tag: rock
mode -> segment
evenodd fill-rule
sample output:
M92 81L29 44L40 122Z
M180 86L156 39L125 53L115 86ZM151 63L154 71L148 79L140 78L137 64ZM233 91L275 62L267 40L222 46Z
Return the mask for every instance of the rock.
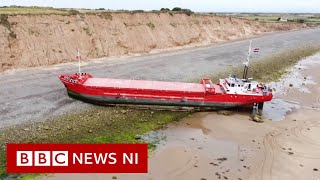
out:
M308 77L304 77L305 81L307 78Z
M113 124L111 122L107 122L106 124L107 126L111 126Z
M289 87L293 87L293 83L292 85L290 82Z
M230 116L232 112L230 111L218 111L217 114L220 115Z
M190 123L185 123L188 125L190 125Z
M152 111L149 113L154 114L154 111Z
M120 111L122 114L126 114L128 112L126 110L122 110Z
M262 116L256 115L251 119L255 122L259 122L259 123L263 122L262 118L260 117Z
M112 179L117 179L117 176L112 176Z
M22 130L26 131L30 131L30 129L28 128L26 128Z
M199 180L208 180L206 178L202 178Z
M219 158L216 160L221 161L226 161L228 159L225 157L221 157L223 158Z
M224 176L223 175L224 179L228 179L228 177Z
M49 127L47 126L42 127L46 130L49 130Z
M218 178L219 180L221 177L221 176L217 171L215 174Z
M139 140L143 137L140 135L136 135L135 138L137 140Z
M190 138L190 140L195 140L195 138Z
M314 168L313 171L318 171L318 169L316 168Z
M214 166L219 166L219 165L213 162L208 163Z
M289 155L293 155L295 153L291 152L288 152Z
M72 127L68 126L67 127L68 130L72 130Z
M90 133L94 132L90 129L90 130L87 131Z

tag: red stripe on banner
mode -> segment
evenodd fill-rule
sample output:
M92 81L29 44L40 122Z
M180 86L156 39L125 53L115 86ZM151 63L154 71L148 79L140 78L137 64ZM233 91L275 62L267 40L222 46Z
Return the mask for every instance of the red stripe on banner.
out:
M147 173L148 169L148 144L7 144L7 173L11 174L12 173Z

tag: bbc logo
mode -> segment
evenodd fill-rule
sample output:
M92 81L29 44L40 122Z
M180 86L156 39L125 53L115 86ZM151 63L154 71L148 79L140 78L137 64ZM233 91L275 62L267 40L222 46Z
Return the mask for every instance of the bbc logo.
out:
M17 166L68 166L68 151L17 151L16 154Z

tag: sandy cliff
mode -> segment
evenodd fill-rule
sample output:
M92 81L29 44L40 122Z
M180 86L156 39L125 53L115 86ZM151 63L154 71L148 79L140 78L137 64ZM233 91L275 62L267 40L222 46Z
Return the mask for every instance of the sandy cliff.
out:
M102 14L58 15L30 15L2 16L0 20L0 71L11 68L37 66L54 64L72 61L75 55L76 49L80 47L83 59L138 53L147 53L154 49L161 49L187 45L204 45L267 32L278 31L283 31L293 29L302 28L301 24L262 23L229 17L202 15L193 15L161 13L104 13Z

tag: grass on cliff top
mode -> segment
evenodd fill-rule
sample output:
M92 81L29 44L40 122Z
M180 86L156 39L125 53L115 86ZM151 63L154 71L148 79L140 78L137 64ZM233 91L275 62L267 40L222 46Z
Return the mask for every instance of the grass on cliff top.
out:
M79 113L71 114L43 122L30 123L1 130L0 135L0 179L7 176L5 172L6 162L6 155L5 148L6 143L40 143L44 142L49 143L135 143L139 142L135 136L165 127L168 124L179 120L191 114L191 112L158 111L148 110L141 110L117 107L95 107ZM312 55L320 51L320 47L302 47L302 48L277 54L256 62L252 63L249 72L249 76L261 81L267 82L279 79L284 74L286 69L292 66L302 59ZM224 72L211 76L214 82L219 78L224 77L231 72ZM240 76L242 73L242 67L232 69ZM151 143L149 148L155 148Z
M8 7L0 7L0 14L13 15L52 15L50 14L59 15L74 15L80 13L95 13L108 12L112 12L114 11L106 10L101 10L81 9L76 9L58 8L48 7L28 6L12 6Z
M0 5L0 14L13 15L52 15L50 14L57 15L67 15L86 14L107 13L122 13L126 12L131 13L167 13L165 12L155 10L154 11L134 10L107 10L103 8L97 9L78 9L58 8L48 7L28 6L5 6L1 7ZM173 13L184 13L182 12L170 12Z
M45 7L24 7L13 6L9 7L0 7L0 14L16 15L17 14L56 14L67 15L69 11L64 9L60 9Z

